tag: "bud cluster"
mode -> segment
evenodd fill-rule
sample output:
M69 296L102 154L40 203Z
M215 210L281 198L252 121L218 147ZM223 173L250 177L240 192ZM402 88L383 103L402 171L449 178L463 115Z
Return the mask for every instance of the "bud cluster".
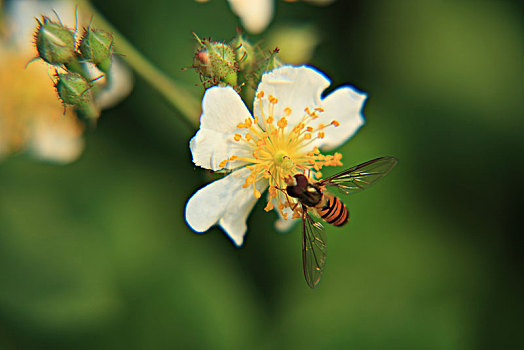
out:
M201 39L194 33L199 45L195 54L192 67L199 73L203 85L206 89L212 86L230 86L239 92L246 86L246 93L251 94L253 93L260 80L262 73L275 68L281 65L276 56L278 48L268 53L253 45L240 33L228 43L212 41L211 39Z
M95 91L92 78L85 63L91 63L106 75L110 72L114 40L112 35L102 30L89 27L85 29L80 41L76 41L75 32L63 25L59 19L58 23L43 15L41 20L37 20L38 26L34 36L38 57L49 64L57 67L55 78L55 87L62 102L74 108L79 116L89 119L96 119L101 112L95 107L93 95ZM58 68L64 72L59 74Z

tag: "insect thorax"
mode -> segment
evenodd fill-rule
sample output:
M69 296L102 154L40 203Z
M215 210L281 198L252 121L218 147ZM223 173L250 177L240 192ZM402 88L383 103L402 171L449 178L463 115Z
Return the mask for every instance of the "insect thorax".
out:
M286 190L288 195L292 197L296 198L303 204L309 207L315 207L321 202L323 194L321 189L318 185L314 184L310 184L305 176L300 174L295 175L297 185L291 185L287 186Z

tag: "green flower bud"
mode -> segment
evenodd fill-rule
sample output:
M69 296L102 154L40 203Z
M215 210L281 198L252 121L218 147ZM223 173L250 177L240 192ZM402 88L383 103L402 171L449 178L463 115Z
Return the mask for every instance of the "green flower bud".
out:
M92 29L89 27L84 33L79 46L81 57L92 62L102 71L106 73L109 71L111 64L111 57L113 50L113 46L114 40L112 34L98 29Z
M84 77L76 73L66 73L62 74L58 73L54 76L58 79L55 86L59 96L64 104L79 107L92 101L92 95L90 90L92 87L91 83L87 81Z
M39 57L48 63L58 65L64 64L71 61L75 58L75 53L76 45L73 32L60 23L53 22L48 17L42 16L42 23L37 19L39 25L35 34L35 42Z
M238 33L236 37L232 40L230 44L234 49L240 72L245 76L249 74L254 71L256 63L255 49L252 44L245 39L241 33Z
M276 48L270 52L268 56L264 57L262 52L260 55L261 57L258 58L259 62L257 65L256 69L248 78L246 82L248 86L250 86L256 89L260 82L263 74L276 68L282 66L282 62L277 58L277 53L278 55L280 49Z
M228 85L238 90L238 65L235 50L228 44L220 42L213 42L209 40L201 40L195 35L195 36L201 45L195 54L193 68L197 69L203 79L205 87L216 86L224 86Z
M283 63L276 57L280 50L277 46L273 51L271 51L269 55L260 67L261 69L261 74L265 72L271 71L283 65Z

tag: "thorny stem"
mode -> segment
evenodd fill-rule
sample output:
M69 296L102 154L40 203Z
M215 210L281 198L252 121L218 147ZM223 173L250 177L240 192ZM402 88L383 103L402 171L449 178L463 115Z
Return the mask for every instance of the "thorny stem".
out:
M200 114L200 102L191 94L185 90L156 67L145 57L98 12L91 4L88 0L77 0L79 8L83 13L92 14L95 24L112 33L115 40L115 51L123 56L121 57L145 80L162 94L165 99L169 102L185 117L185 121L190 123L193 127L198 127Z

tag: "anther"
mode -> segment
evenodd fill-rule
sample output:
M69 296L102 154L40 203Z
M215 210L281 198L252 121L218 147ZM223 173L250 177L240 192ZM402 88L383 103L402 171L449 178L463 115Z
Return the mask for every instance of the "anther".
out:
M268 202L265 208L263 209L267 212L271 211L273 209L273 205L271 201L268 201Z
M281 117L277 123L277 125L278 127L283 129L284 128L287 126L287 119L284 117L282 117L282 119Z

